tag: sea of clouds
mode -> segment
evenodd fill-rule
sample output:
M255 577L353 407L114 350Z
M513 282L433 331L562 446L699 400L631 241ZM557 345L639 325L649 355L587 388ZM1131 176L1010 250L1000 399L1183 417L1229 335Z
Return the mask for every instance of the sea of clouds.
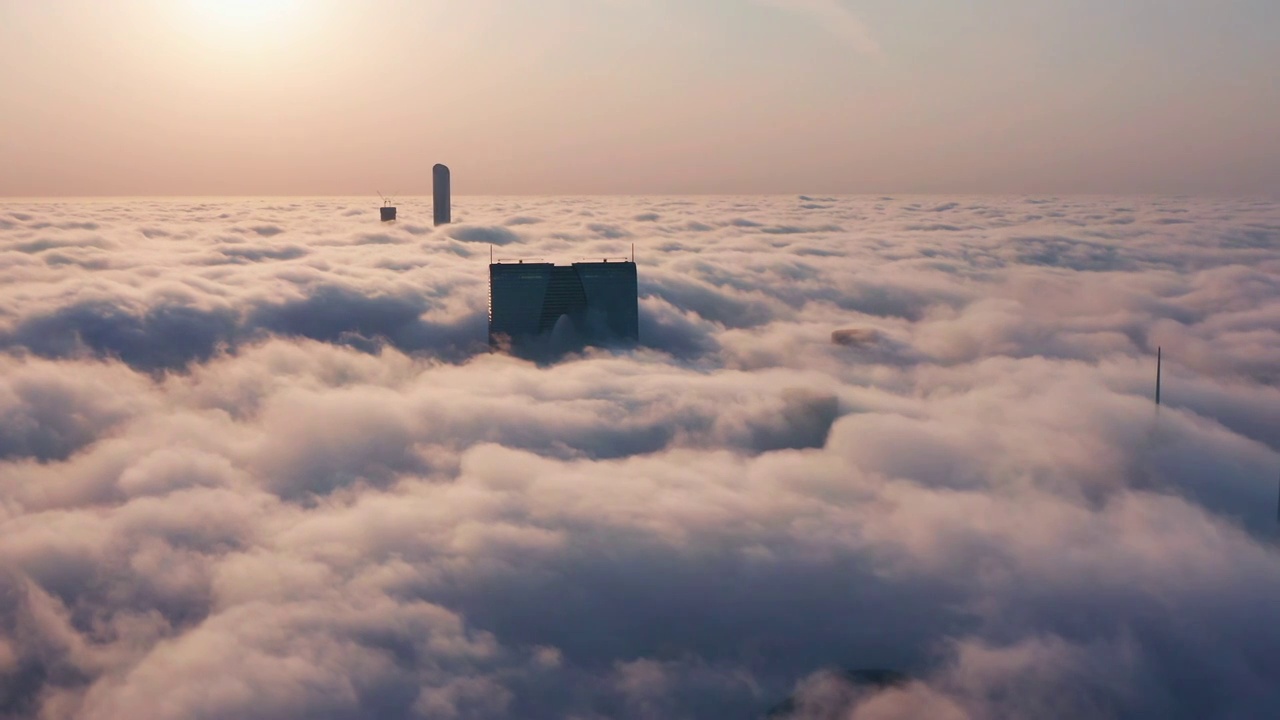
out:
M1280 718L1280 556L1275 545L1280 454L1280 202L1141 198L790 198L458 198L452 227L432 228L429 199L401 201L398 222L382 224L370 199L4 201L0 206L0 718L758 718L767 713L813 719ZM641 345L531 362L487 351L488 256L569 261L631 255L639 265ZM1153 406L1156 347L1164 348L1163 406ZM891 670L892 682L859 682L867 669Z

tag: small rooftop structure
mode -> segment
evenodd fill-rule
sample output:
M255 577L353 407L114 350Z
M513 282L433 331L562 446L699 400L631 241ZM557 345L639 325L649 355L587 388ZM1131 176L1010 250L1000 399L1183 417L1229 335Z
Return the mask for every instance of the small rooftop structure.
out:
M396 219L397 208L392 204L392 198L383 195L379 192L378 194L383 201L383 205L380 209L380 219L382 222L393 221Z

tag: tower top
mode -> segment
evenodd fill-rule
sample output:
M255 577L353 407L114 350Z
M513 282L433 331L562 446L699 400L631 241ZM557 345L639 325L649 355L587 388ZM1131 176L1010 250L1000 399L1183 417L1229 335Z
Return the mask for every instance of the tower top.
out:
M433 219L436 226L445 225L451 223L451 202L450 171L444 164L438 163L433 166Z

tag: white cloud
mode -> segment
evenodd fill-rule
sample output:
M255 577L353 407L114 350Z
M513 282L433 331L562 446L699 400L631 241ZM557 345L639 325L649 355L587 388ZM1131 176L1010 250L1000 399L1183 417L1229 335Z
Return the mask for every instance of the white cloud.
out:
M1280 706L1272 678L1280 637L1267 613L1280 599L1280 561L1271 547L1280 441L1279 205L1218 200L724 197L718 198L458 198L455 212L476 237L424 230L430 201L402 198L399 224L380 225L365 200L123 201L0 204L0 709L15 717L521 717L752 717L796 691L796 707L860 717L1271 716ZM642 348L625 352L597 350L539 365L485 350L486 233L511 242L502 252L560 260L626 254L634 241L640 261ZM885 688L822 668L896 669L908 677ZM1151 404L1155 345L1165 347L1164 407ZM853 329L859 342L833 343L832 331Z

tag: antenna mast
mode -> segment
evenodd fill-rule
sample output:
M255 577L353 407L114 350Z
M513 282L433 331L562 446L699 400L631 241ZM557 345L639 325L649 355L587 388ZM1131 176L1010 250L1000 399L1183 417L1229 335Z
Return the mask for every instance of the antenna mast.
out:
M1161 376L1162 354L1161 349L1158 345L1157 352L1157 370L1155 396L1155 402L1158 407L1161 403Z
M392 199L385 196L379 191L375 191L383 201L383 205L380 209L380 219L384 222L396 220L396 209L392 204Z

